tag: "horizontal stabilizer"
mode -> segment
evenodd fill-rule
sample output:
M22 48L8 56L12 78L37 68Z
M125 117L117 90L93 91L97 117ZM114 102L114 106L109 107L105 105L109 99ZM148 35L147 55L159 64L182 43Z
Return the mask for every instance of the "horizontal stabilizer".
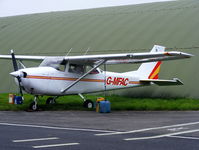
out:
M164 86L175 85L183 85L183 83L180 79L176 78L172 79L174 80L167 80L153 79L148 79L140 80L140 82L144 84L148 84L152 83L156 84L160 86Z

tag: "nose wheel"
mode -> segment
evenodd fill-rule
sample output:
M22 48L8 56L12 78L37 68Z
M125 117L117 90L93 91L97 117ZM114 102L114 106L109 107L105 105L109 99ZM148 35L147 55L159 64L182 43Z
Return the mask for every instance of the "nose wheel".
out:
M30 104L29 109L33 111L34 111L38 110L38 106L37 102L38 96L35 96L34 101Z

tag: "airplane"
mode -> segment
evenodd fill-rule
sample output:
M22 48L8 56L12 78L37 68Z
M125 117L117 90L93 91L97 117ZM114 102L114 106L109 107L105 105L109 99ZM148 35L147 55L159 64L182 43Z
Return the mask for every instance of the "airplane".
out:
M155 84L160 86L169 85L181 85L183 84L181 80L177 78L170 80L165 80L159 79L160 68L162 61L180 59L189 58L194 55L177 51L165 51L165 46L155 45L150 52L136 53L105 54L97 55L63 56L37 56L15 55L12 49L10 55L0 55L0 59L8 59L12 60L14 71L9 74L16 78L15 79L16 84L19 86L19 92L23 98L23 91L28 93L34 95L34 101L30 105L30 109L34 110L38 109L37 101L39 96L51 96L46 100L46 104L54 103L57 98L61 96L68 95L79 95L83 100L83 106L87 108L93 108L94 105L92 101L85 98L82 94L89 93L118 89L137 87L143 86L147 86ZM106 65L117 64L130 64L141 63L141 64L137 70L120 73L106 71ZM24 60L35 61L42 61L40 65L37 67L26 68L22 61ZM98 68L103 65L104 65L105 70Z

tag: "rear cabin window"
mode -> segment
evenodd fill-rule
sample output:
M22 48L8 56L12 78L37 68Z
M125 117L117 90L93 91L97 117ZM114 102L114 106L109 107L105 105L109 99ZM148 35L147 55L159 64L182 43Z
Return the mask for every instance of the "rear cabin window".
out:
M88 74L98 74L100 72L96 69L95 69ZM92 66L87 66L86 68L86 72L87 72L93 68Z

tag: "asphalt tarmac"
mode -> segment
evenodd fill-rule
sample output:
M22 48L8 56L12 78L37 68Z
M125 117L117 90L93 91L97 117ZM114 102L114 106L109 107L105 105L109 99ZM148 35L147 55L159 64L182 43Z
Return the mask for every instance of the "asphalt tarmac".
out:
M199 111L187 111L181 112L177 111L165 111L161 112L157 111L147 112L137 111L139 112L130 111L114 112L106 114L102 114L91 111L71 111L53 112L46 111L42 112L4 112L0 112L0 150L30 150L28 149L60 150L64 149L77 150L133 150L195 150L199 149Z

